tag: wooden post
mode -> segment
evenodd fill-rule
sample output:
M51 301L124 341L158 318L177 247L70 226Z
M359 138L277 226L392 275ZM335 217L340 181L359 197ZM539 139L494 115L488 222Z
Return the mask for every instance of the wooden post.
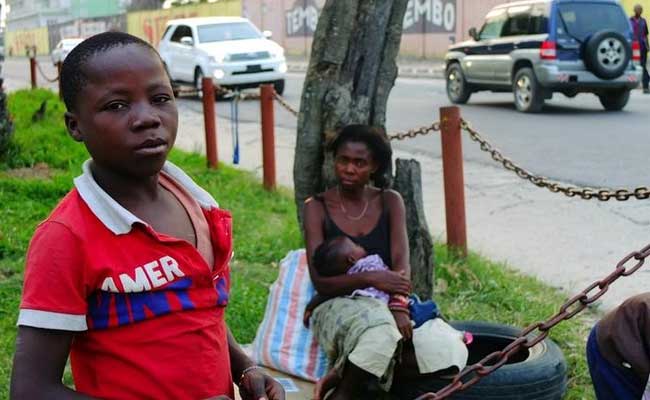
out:
M202 94L203 108L205 132L206 152L208 168L216 169L218 166L218 154L216 129L215 106L215 89L211 78L204 77L202 80Z
M35 54L31 54L29 60L30 64L30 68L31 88L36 90L37 86L36 65L36 61Z
M447 238L448 246L455 252L465 257L467 256L466 219L465 210L464 183L461 131L460 126L460 112L458 107L454 106L440 108L441 136L445 198Z
M265 189L273 191L276 187L276 176L275 155L274 132L274 88L272 84L265 84L260 86L260 100L261 114L262 136L263 166L263 180Z

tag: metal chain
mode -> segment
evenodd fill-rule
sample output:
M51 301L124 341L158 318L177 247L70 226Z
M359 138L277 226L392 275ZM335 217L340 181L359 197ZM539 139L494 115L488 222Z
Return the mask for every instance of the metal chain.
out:
M526 328L507 346L503 350L494 352L485 357L477 363L468 367L454 377L449 385L435 393L426 393L415 400L439 400L447 398L459 391L465 390L496 370L505 364L511 356L524 349L531 348L544 340L548 335L550 330L558 324L575 316L601 297L608 291L610 285L622 276L630 276L643 266L646 258L650 256L650 244L640 250L631 253L624 257L617 265L614 271L602 279L594 282L581 292L571 298L561 306L556 314L544 321L533 323ZM636 261L633 265L630 260ZM536 331L537 335L533 336Z
M41 68L40 64L36 59L35 62L39 72L43 78L47 81L52 83L57 81L59 80L59 76L56 76L56 77L52 79L48 78Z
M295 109L280 95L275 91L274 92L274 96L278 103L290 113L295 117L297 118L299 114L299 112Z
M496 149L464 120L461 120L461 128L469 133L471 139L479 144L482 151L489 153L494 161L502 164L505 169L514 172L521 178L529 181L539 187L546 188L554 193L560 192L569 197L573 197L578 196L584 200L597 199L601 201L606 201L613 199L620 201L625 201L633 197L639 200L644 200L650 198L650 188L646 187L638 187L632 190L626 189L614 189L566 186L542 176L536 175L530 172L516 164L511 160L505 157L500 151Z
M425 135L434 132L440 131L440 122L435 122L430 125L424 126L417 128L412 129L405 132L400 132L388 135L389 140L404 140L409 138L413 138L420 135Z

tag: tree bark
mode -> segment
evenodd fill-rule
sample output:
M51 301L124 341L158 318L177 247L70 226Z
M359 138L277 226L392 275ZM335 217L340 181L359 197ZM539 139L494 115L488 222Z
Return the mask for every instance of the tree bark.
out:
M312 52L303 90L298 121L296 150L294 166L294 188L299 222L302 222L303 201L314 194L321 192L334 183L331 155L326 154L325 146L340 127L354 123L369 124L384 127L387 99L397 75L396 59L401 41L402 23L408 0L327 0L322 10L314 37Z
M413 293L417 294L422 300L431 299L433 295L434 270L433 243L426 221L422 198L421 170L420 165L416 160L407 160L397 159L395 178L393 184L393 189L399 192L404 200L406 212L406 222L410 253L411 279L413 287Z

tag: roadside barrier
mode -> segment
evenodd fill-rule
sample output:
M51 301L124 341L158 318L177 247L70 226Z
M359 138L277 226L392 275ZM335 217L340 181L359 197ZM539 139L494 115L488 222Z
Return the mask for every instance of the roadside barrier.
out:
M560 323L570 319L581 312L604 295L608 290L611 284L620 278L630 276L642 267L645 261L650 255L650 244L640 250L632 252L619 261L614 271L602 279L594 282L581 292L572 297L559 308L558 312L546 320L531 324L520 333L517 338L502 350L491 353L475 364L467 367L453 378L450 384L435 393L430 392L420 396L415 400L440 400L445 399L460 391L467 389L508 362L509 358L522 350L531 348L544 340L549 334L550 330ZM636 262L632 265L632 260Z
M51 83L56 82L59 80L60 68L60 64L57 64L57 69L58 73L56 77L52 78L49 78L44 72L41 67L40 63L35 59L34 58L34 62L42 78Z
M212 80L213 79L204 77L202 81L202 99L205 131L206 151L206 155L208 167L214 169L218 168L218 159L217 140L215 110L215 92Z

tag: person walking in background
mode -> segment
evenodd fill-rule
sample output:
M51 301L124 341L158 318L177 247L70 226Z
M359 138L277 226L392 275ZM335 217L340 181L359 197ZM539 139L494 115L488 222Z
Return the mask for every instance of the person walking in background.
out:
M638 3L634 8L634 15L630 19L634 36L634 40L639 42L640 46L641 60L641 65L643 69L643 76L642 80L643 92L646 94L650 94L650 90L649 86L650 82L650 76L648 72L647 61L647 56L649 47L648 36L649 33L647 21L641 16L644 8Z

